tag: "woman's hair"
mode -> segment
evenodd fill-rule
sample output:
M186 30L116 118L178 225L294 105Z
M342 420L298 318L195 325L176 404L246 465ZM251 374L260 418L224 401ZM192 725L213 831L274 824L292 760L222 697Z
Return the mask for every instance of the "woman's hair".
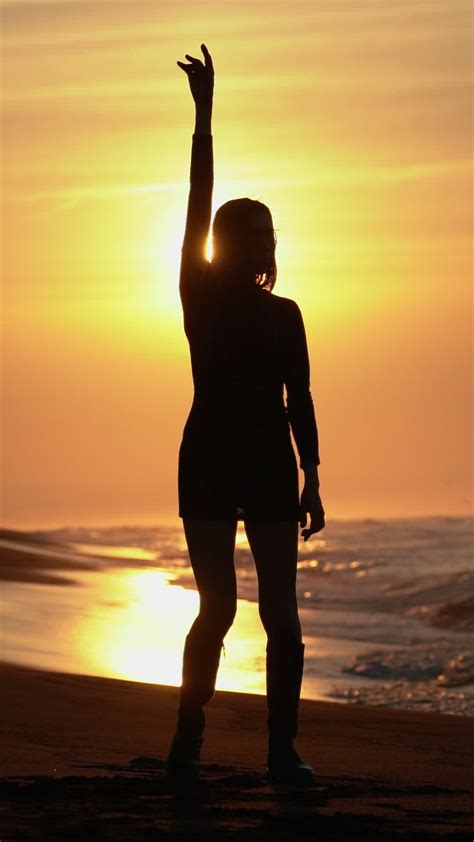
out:
M213 248L213 257L212 262L216 270L221 272L224 277L228 274L234 278L236 282L246 286L249 282L269 291L273 289L276 282L277 270L275 255L276 236L270 211L267 206L257 200L246 198L227 201L216 211L212 226ZM266 237L268 238L265 247L265 258L254 251L255 245ZM261 222L257 229L251 225L260 218Z

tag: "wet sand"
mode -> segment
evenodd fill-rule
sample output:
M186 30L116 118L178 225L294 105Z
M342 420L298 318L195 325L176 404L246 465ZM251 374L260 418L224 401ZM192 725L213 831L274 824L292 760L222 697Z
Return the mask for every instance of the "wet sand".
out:
M473 832L472 805L474 801L474 720L455 716L308 700L301 701L299 751L317 769L317 788L305 790L270 787L264 779L266 741L264 696L218 691L207 709L208 728L202 754L202 782L190 793L169 792L165 782L164 762L175 723L178 688L72 674L54 673L5 664L1 665L3 750L0 765L3 809L0 815L1 840L150 840L159 838L192 839L272 840L375 840L472 840Z

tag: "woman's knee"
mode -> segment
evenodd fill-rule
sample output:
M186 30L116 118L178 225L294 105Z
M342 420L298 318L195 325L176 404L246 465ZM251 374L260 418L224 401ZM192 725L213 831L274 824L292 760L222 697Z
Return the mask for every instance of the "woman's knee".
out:
M274 640L279 640L283 642L301 642L302 638L301 626L298 613L297 606L287 605L283 607L267 606L260 606L260 616L268 638Z
M237 608L237 599L229 597L201 595L199 616L200 622L211 630L223 635L224 636L231 627L235 619Z

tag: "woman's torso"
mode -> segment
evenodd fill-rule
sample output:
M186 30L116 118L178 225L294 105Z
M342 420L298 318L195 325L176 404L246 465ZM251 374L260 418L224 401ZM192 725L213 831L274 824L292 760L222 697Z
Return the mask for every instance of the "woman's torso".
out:
M201 301L199 308L185 319L185 326L190 348L194 387L194 399L185 427L185 435L203 439L209 438L216 443L244 441L246 448L251 441L269 441L289 437L289 427L283 395L285 342L284 338L285 300L256 286L245 291L207 294Z

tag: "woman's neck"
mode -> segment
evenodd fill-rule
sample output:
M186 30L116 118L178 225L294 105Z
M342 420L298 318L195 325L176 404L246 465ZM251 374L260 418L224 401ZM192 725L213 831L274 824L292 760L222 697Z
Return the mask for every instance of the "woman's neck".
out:
M217 266L213 269L222 285L237 292L252 292L259 289L254 273L246 273L244 269L236 269Z

